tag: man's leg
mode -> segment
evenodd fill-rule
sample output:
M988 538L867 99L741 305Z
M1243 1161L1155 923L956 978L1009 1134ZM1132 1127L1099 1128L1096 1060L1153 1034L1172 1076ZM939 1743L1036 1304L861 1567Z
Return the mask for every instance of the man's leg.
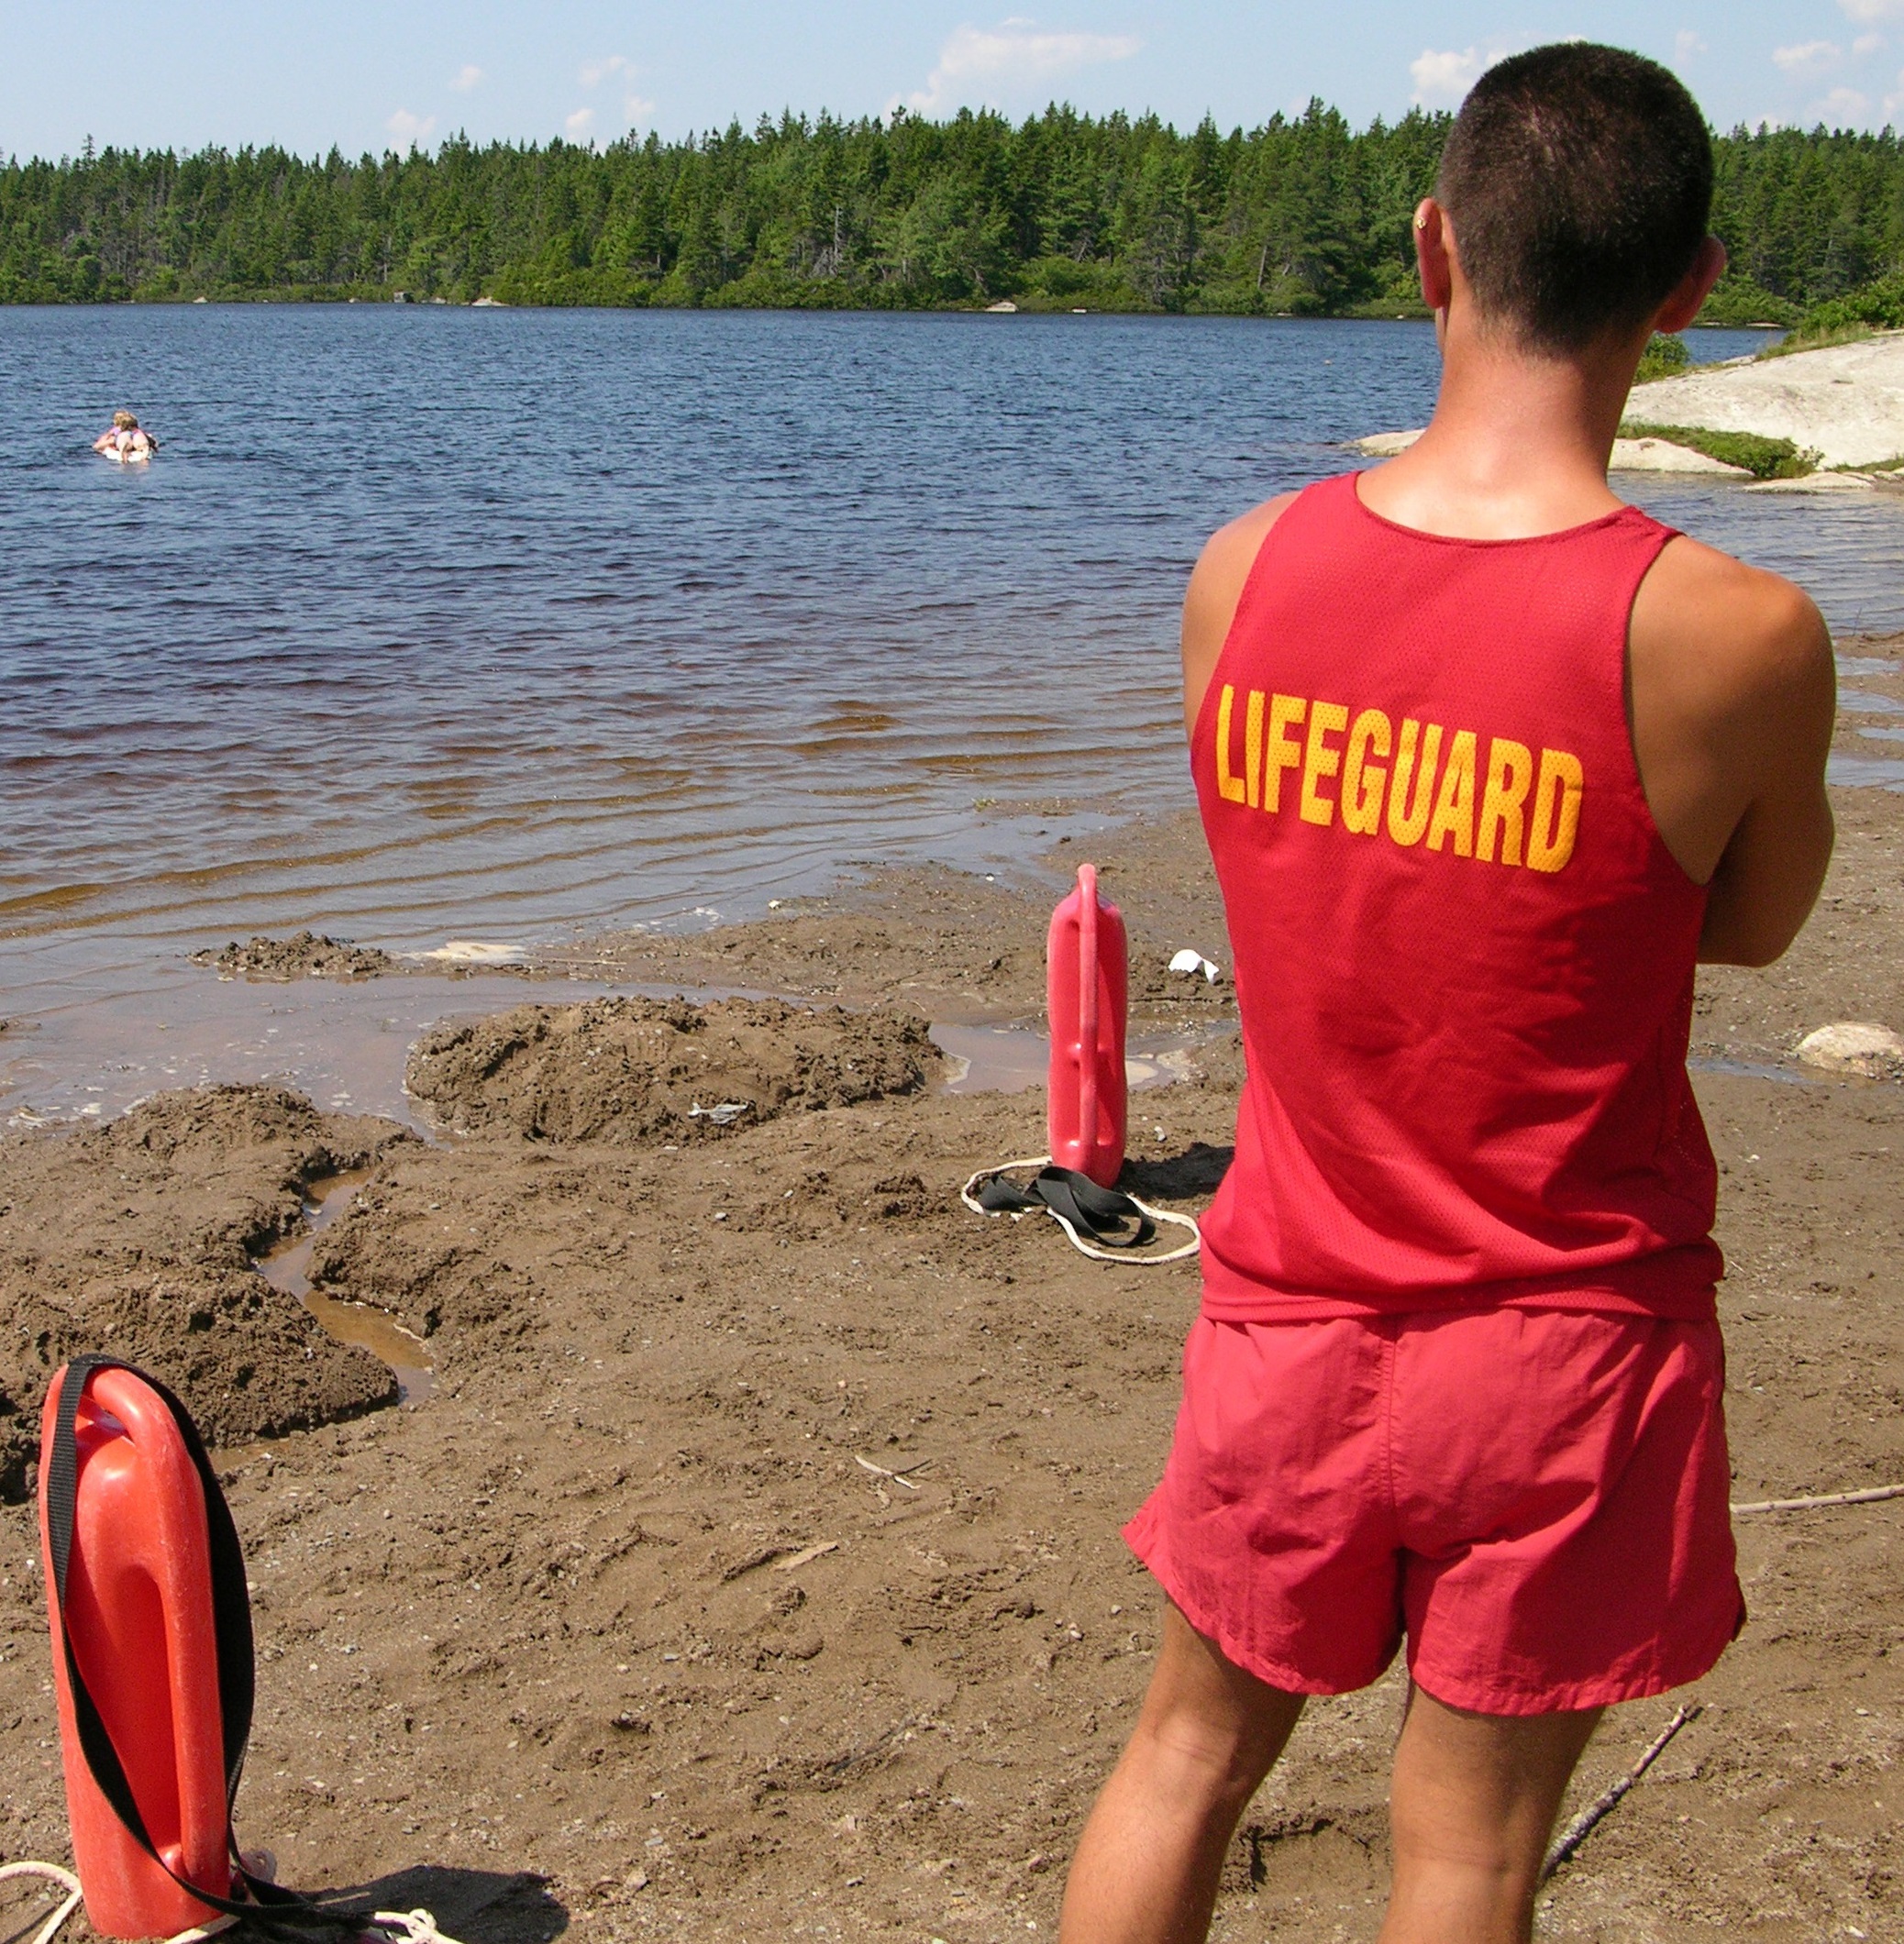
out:
M1060 1944L1201 1944L1207 1932L1225 1850L1243 1809L1287 1743L1306 1697L1272 1687L1233 1665L1167 1601L1158 1661L1133 1737L1091 1813L1071 1869L1061 1917Z
M1526 1717L1488 1716L1450 1707L1412 1688L1390 1784L1394 1885L1379 1944L1527 1944L1541 1862L1569 1778L1599 1719L1599 1710Z

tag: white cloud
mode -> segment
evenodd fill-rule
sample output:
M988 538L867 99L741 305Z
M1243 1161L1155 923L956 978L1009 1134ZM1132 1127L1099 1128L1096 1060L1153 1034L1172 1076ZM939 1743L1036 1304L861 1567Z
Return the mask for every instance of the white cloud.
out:
M986 99L1095 65L1129 59L1139 51L1143 42L1135 36L1040 30L1031 19L1013 17L991 29L961 25L946 39L924 89L908 97L912 108L931 115L977 97Z
M566 117L565 126L570 139L579 141L588 135L595 117L595 111L590 107L581 107Z
M1772 55L1773 61L1786 72L1796 75L1816 75L1842 60L1842 50L1832 43L1823 40L1814 40L1776 49Z
M1874 33L1858 36L1851 45L1854 55L1863 58L1876 52L1885 45L1884 36Z
M1689 29L1682 29L1676 36L1676 60L1683 63L1708 51L1708 45L1699 34Z
M465 64L451 80L448 84L453 91L467 93L477 87L484 78L484 71L475 64Z
M1484 49L1472 46L1463 50L1425 50L1409 65L1414 86L1413 101L1420 106L1457 105L1478 79L1510 50L1496 45Z
M584 87L592 89L603 80L613 75L622 75L631 79L637 72L635 64L625 55L612 54L601 60L585 63L580 71L580 81Z
M625 98L624 106L625 118L631 125L649 120L655 114L657 105L656 102L631 92Z
M1842 10L1853 22L1872 23L1889 18L1904 18L1904 0L1838 0Z
M427 141L436 126L436 116L419 116L406 109L399 109L389 117L386 127L401 142L415 145Z
M1840 126L1861 122L1868 113L1870 104L1867 96L1855 89L1842 85L1833 89L1816 107L1818 117L1832 125Z

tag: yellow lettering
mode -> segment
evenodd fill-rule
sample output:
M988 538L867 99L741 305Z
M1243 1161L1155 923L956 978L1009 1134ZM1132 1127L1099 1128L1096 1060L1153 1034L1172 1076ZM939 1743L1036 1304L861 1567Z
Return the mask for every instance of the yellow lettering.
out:
M1335 775L1342 762L1342 751L1326 746L1324 737L1346 727L1349 712L1344 705L1317 701L1310 711L1299 810L1301 819L1324 827L1334 820L1334 801L1319 796L1315 788L1319 780Z
M1215 742L1216 778L1220 797L1226 801L1240 802L1245 801L1245 781L1232 773L1230 760L1233 708L1234 694L1233 686L1225 684L1221 690L1218 704Z
M1517 867L1522 863L1524 831L1523 807L1533 780L1533 766L1530 749L1519 742L1497 737L1491 740L1485 789L1476 838L1476 855L1483 861L1494 861L1498 841L1501 865Z
M1566 752L1543 749L1533 818L1527 834L1526 863L1531 869L1555 874L1564 868L1575 851L1585 779L1578 757Z
M1421 724L1413 719L1403 720L1389 798L1388 828L1391 838L1400 845L1411 846L1421 841L1429 822L1443 731L1440 724L1429 724L1423 738ZM1416 775L1412 804L1410 801L1410 779L1416 767L1418 741L1420 745L1420 770Z
M1267 769L1264 807L1270 812L1279 812L1281 771L1299 767L1303 759L1301 746L1288 740L1284 730L1302 723L1307 706L1305 700L1277 693L1271 696L1267 738Z
M1245 776L1247 806L1253 809L1259 807L1262 763L1262 739L1264 696L1262 691L1253 690L1248 693L1245 723Z
M1386 714L1378 709L1366 709L1356 716L1345 752L1341 801L1344 827L1356 834L1374 834L1379 827L1382 799L1387 779L1387 768L1368 762L1369 752L1386 760L1391 751L1391 725Z
M1476 732L1460 730L1453 738L1428 834L1427 847L1438 853L1451 835L1456 856L1472 856L1477 753Z

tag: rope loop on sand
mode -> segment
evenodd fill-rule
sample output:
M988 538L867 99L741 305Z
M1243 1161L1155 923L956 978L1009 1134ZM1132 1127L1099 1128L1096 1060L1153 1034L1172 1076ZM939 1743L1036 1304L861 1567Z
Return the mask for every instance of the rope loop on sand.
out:
M0 1864L0 1882L27 1878L41 1878L66 1893L65 1899L32 1937L29 1944L50 1944L83 1901L83 1890L77 1874L60 1865L32 1860ZM459 1944L457 1940L441 1932L429 1910L417 1909L405 1913L378 1911L361 1921L361 1937L371 1944ZM229 1929L242 1920L236 1915L223 1915L202 1926L193 1927L166 1940L164 1944L199 1944ZM260 1907L260 1916L269 1920L269 1907Z
M1161 1265L1196 1254L1201 1247L1201 1232L1194 1218L1152 1206L1121 1191L1100 1189L1081 1177L1052 1168L1050 1154L1008 1161L977 1170L959 1191L962 1203L974 1212L990 1217L1007 1212L1015 1217L1040 1208L1060 1224L1075 1249L1092 1259L1130 1266ZM1054 1175L1062 1173L1091 1191L1093 1198L1113 1212L1094 1218L1073 1194L1058 1197L1068 1205L1059 1208L1036 1191L1048 1169ZM1132 1253L1133 1244L1147 1241L1157 1224L1171 1224L1190 1232L1190 1241L1162 1253L1138 1254ZM1080 1233L1080 1225L1097 1236L1135 1216L1141 1225L1137 1236L1112 1248L1101 1248ZM1003 1183L1011 1191L1011 1197L989 1207L980 1198L980 1184ZM1027 1188L1006 1179L1014 1171L1034 1170L1034 1183Z
M66 1892L65 1899L34 1935L30 1944L51 1944L51 1940L82 1902L83 1891L77 1876L61 1866L39 1861L24 1861L0 1865L0 1881L30 1877L43 1878Z

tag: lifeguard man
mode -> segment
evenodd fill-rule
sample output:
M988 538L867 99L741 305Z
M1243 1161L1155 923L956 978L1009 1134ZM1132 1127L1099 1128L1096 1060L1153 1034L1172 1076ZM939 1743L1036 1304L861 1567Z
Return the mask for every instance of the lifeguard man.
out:
M1638 360L1652 334L1689 325L1725 263L1707 228L1714 171L1705 118L1671 73L1628 52L1578 43L1538 49L1494 66L1466 99L1414 232L1445 363L1432 425L1391 463L1276 498L1217 534L1196 566L1184 611L1183 658L1195 783L1228 915L1247 1065L1234 1163L1205 1223L1203 1307L1186 1346L1184 1398L1164 1479L1126 1534L1168 1594L1161 1649L1141 1718L1084 1831L1063 1905L1063 1944L1184 1944L1205 1936L1226 1844L1310 1697L1366 1687L1404 1646L1411 1686L1392 1774L1393 1881L1383 1944L1519 1944L1529 1937L1540 1861L1567 1781L1602 1708L1689 1683L1713 1666L1744 1618L1729 1523L1712 1155L1685 1068L1696 962L1766 965L1786 950L1815 902L1833 842L1822 774L1835 712L1832 651L1817 610L1799 590L1669 530L1610 491L1606 466Z

